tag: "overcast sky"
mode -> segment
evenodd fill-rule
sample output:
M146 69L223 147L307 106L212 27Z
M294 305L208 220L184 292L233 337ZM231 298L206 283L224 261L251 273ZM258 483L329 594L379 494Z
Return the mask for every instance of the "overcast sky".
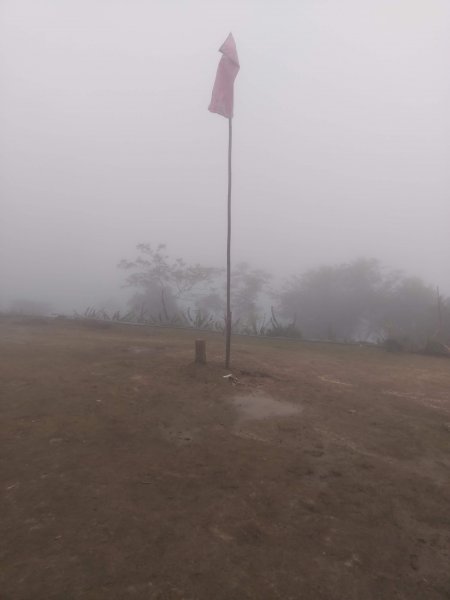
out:
M217 50L231 30L235 36L241 67L235 86L233 221L233 263L245 260L283 276L325 263L347 261L361 256L378 258L384 263L418 275L450 295L450 2L446 0L145 0L0 0L0 309L16 297L52 301L55 310L79 309L119 299L122 274L115 267L121 258L133 258L138 242L166 242L172 254L208 264L225 265L227 121L207 111L219 57Z

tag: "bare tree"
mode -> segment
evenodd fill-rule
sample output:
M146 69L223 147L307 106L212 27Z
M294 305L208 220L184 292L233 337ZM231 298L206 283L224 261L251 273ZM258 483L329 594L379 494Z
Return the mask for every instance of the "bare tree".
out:
M219 269L198 264L189 264L180 258L172 259L167 252L165 244L160 244L154 248L149 244L142 243L137 245L137 249L140 253L135 260L123 260L119 263L119 267L129 272L126 281L126 285L139 291L134 297L135 302L146 303L146 311L155 314L159 306L162 311L165 320L169 320L178 307L178 302L188 302L192 296L198 295L209 284L220 271Z

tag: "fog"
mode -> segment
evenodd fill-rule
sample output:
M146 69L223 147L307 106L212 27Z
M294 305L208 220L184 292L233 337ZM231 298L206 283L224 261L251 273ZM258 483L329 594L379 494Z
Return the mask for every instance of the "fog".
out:
M219 57L218 48L231 30L236 40L241 69L235 84L232 263L246 261L282 277L320 265L371 257L420 277L450 294L450 213L450 3L446 0L255 0L219 2L212 0L133 0L2 0L0 7L0 174L1 212L0 235L0 310L18 297L51 303L54 311L82 310L89 305L119 305L127 296L121 288L125 274L116 268L122 258L134 258L138 242L166 243L172 255L219 267L225 265L227 121L207 111Z

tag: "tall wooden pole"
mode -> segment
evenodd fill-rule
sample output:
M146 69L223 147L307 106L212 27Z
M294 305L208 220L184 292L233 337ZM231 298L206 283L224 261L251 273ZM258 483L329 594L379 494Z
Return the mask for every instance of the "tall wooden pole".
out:
M227 239L227 298L226 321L226 353L225 366L228 370L230 366L231 340L231 327L232 323L231 304L231 197L232 175L232 164L231 160L232 156L232 118L228 118L229 126L228 162L228 216Z
M437 307L438 327L438 331L439 341L442 341L442 304L440 292L439 287L437 287Z

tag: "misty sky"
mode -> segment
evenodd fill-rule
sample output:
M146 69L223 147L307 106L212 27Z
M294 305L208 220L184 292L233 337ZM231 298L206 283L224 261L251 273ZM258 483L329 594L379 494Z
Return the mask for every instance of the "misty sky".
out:
M121 258L133 258L138 242L166 242L173 254L206 264L225 265L227 121L207 111L219 57L217 50L231 30L235 37L241 65L235 88L233 223L233 263L244 260L282 276L322 264L347 261L357 257L377 257L386 264L418 275L450 295L450 2L446 0L227 0L0 0L0 309L17 297L51 301L56 311L118 302L123 274L115 267Z

